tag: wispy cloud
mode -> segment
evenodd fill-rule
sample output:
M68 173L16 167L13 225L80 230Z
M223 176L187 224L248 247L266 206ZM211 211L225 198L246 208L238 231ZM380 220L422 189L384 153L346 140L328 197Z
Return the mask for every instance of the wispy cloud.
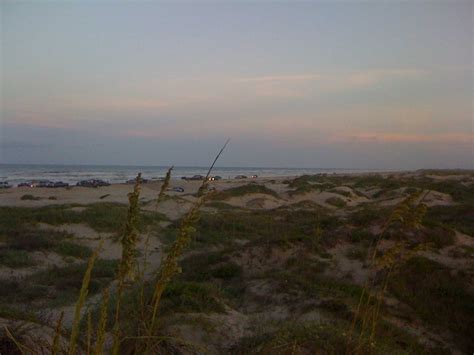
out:
M359 143L382 142L414 143L437 143L474 144L474 134L470 133L456 133L434 134L415 134L395 133L385 132L375 133L366 132L362 133L338 134L329 138L328 143Z
M377 83L383 80L393 78L416 78L424 75L428 72L423 69L410 68L400 69L395 69L390 68L386 69L377 69L361 71L356 71L344 73L317 73L303 74L281 75L268 75L248 77L242 77L233 79L234 82L241 83L294 83L312 81L332 82L335 81L350 84L363 86Z
M372 86L380 83L383 81L397 79L412 79L419 78L427 74L427 71L422 69L378 69L374 70L370 70L350 73L344 76L340 77L336 77L328 80L333 80L337 81L341 84L345 84L349 87L363 87Z
M318 74L302 74L298 75L278 75L262 76L235 78L234 81L239 83L243 83L250 82L248 83L257 82L255 83L262 82L282 82L280 83L289 82L302 82L309 81L318 80L322 79L322 75Z
M284 75L280 74L233 78L231 80L232 83L250 86L255 89L256 96L271 96L283 98L300 97L322 92L336 93L349 90L364 90L390 81L399 80L412 80L422 78L428 74L427 70L416 68L384 68L378 69L358 71L314 73L307 73ZM248 90L247 86L244 90Z

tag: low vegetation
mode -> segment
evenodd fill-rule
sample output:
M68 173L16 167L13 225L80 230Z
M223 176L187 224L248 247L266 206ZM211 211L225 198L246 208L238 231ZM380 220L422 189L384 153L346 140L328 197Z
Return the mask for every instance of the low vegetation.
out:
M336 197L331 197L327 199L326 200L325 202L330 205L334 206L338 208L342 208L346 206L347 203L342 198Z
M451 329L457 343L461 345L466 352L474 349L474 341L471 336L474 325L474 310L472 302L474 298L474 292L468 288L470 281L468 276L462 272L455 273L444 265L423 257L415 257L406 262L391 280L390 290L396 297L410 306L414 312L415 316L421 318L429 325L443 329Z
M449 181L446 185L422 174L384 176L376 175L327 175L305 176L287 182L288 190L280 195L261 184L250 184L208 194L205 180L190 209L181 218L169 221L159 213L141 210L139 178L129 199L129 206L104 202L88 205L61 205L33 208L0 207L0 267L15 271L22 268L32 267L23 277L3 278L0 290L0 317L44 324L39 316L43 308L56 309L76 302L74 319L70 324L54 323L54 333L63 341L47 345L57 353L156 353L313 354L408 354L468 352L474 348L470 333L474 325L472 278L472 201L469 181ZM119 260L100 259L100 251L55 228L43 228L71 223L85 224L97 231L115 233L123 254ZM278 198L283 207L253 210L226 204L227 199L256 193ZM142 261L159 256L148 249L151 238L159 238L163 245L163 259L158 270L145 270ZM0 333L0 352L21 347L22 341L31 346L21 332L12 329L11 335ZM426 189L450 194L456 204L430 206L425 202ZM70 261L55 267L44 267L36 256L42 253L56 253ZM335 207L323 207L324 203L298 195L318 191L335 194L324 202ZM165 190L169 183L170 171L156 201L157 206L166 199ZM140 238L148 238L144 248L139 249ZM467 234L460 245L459 232Z
M273 190L265 186L254 183L249 184L227 189L210 195L210 199L215 200L225 200L229 199L233 197L237 197L242 196L248 194L264 194L275 197L275 198L279 198L278 194Z

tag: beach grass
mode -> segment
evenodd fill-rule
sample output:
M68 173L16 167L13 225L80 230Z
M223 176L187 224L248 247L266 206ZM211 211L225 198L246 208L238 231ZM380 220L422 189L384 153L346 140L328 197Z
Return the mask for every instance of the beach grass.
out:
M9 246L0 248L0 264L13 268L32 266L31 252L50 251L75 260L71 265L44 269L25 276L22 280L8 279L0 291L0 315L32 320L31 315L22 312L21 305L27 303L34 309L71 305L80 296L76 304L76 319L71 328L65 329L61 318L55 322L57 339L63 330L72 336L67 346L56 344L57 353L75 351L99 354L105 350L115 353L167 353L199 348L203 343L190 344L189 325L207 332L206 345L220 344L218 350L237 354L258 353L343 353L347 354L384 353L443 353L446 349L436 342L423 344L407 329L396 325L399 318L428 326L450 344L446 334L452 334L456 346L466 351L474 345L470 339L473 319L469 273L420 255L439 256L442 251L449 250L460 258L468 258L472 250L467 246L457 246L456 231L470 231L470 196L456 197L456 205L427 207L423 202L422 180L431 186L439 184L431 179L318 175L299 178L288 182L297 194L312 191L329 191L342 197L333 197L336 209L323 207L312 201L268 209L251 210L227 205L227 199L257 192L280 198L254 184L208 194L206 181L202 186L189 211L166 227L159 227L157 223L168 220L159 213L141 210L139 177L128 206L114 203L98 203L90 205L63 205L33 208L1 208L9 217L0 214L0 240ZM73 242L70 235L62 231L37 228L39 222L57 226L70 223L83 223L96 231L115 233L120 236L122 255L120 260L99 259L89 247ZM138 250L138 240L148 231L147 238L157 236L164 243L162 264L146 277L137 256L153 257L146 250ZM354 195L339 186L350 187L356 196L369 196L371 188L376 191L368 201L349 208L344 200ZM378 201L401 197L406 199L394 206L380 207ZM394 311L384 302L388 295L403 304ZM102 300L87 308L88 297L103 291ZM232 322L242 321L237 327L248 327L236 336L235 324L225 321L236 315ZM370 275L365 284L352 276L354 272ZM444 191L467 191L463 188L449 182ZM166 199L163 188L157 196L157 204ZM340 263L349 263L352 269L341 272ZM222 332L233 339L222 342ZM251 316L261 311L262 321ZM201 211L202 205L215 210ZM405 305L414 311L406 314ZM177 328L185 331L173 333Z

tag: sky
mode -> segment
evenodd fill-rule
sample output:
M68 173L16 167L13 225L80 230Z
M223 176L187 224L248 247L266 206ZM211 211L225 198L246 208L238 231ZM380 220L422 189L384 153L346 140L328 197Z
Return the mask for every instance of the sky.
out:
M474 168L473 94L473 2L469 0L435 1L311 1L304 2L236 1L207 2L96 1L1 1L0 54L0 163L162 165L207 166L228 137L232 139L218 164L223 166L300 167L382 169L450 168Z

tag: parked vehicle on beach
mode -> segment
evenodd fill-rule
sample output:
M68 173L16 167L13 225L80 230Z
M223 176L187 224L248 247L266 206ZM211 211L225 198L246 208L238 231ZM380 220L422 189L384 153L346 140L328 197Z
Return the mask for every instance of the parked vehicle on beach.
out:
M76 184L77 186L86 187L93 187L95 188L103 186L110 186L110 183L107 182L99 179L91 179L89 180L85 180L81 181Z
M11 185L6 181L1 181L0 184L0 189L7 189L12 187L12 185Z
M217 181L218 180L222 180L222 177L220 176L215 176L214 175L213 180Z
M258 175L252 175L251 178L253 179L258 178Z
M16 186L19 187L26 187L31 188L35 187L35 186L34 182L22 182L24 183L20 183Z
M132 178L134 179L130 179L125 182L128 184L135 184L136 180L136 178ZM140 178L140 182L143 183L147 183L148 181L148 179L142 178Z
M70 185L67 183L65 183L61 181L57 181L59 182L54 182L53 186L51 187L58 188L63 187L67 187Z
M207 179L210 181L215 181L220 180L223 178L219 176L211 176Z
M36 182L35 187L53 187L54 183L52 181L48 180L40 180Z
M201 180L201 181L205 179L205 177L201 175L195 175L190 178L188 179L191 180Z

